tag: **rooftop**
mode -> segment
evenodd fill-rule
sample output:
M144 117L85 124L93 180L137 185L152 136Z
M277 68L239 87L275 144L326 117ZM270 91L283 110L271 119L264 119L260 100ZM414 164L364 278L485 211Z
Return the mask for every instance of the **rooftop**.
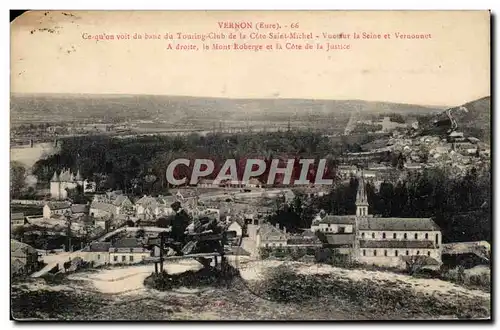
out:
M120 240L119 240L114 243L112 247L117 248L129 248L142 247L142 244L135 238L124 238Z
M352 245L354 242L355 238L354 234L337 234L333 235L326 235L328 245Z
M110 213L114 214L116 211L116 206L115 206L112 204L103 202L93 201L90 206L90 208L101 210Z
M235 216L235 219L231 221L231 224L236 223L242 227L242 229L245 225L245 221L242 218L237 216L236 218Z
M431 218L378 218L375 217L371 218L366 218L359 222L359 230L376 230L399 231L439 231L440 229Z
M24 213L20 212L22 213L11 213L11 220L23 220L24 218Z
M64 209L70 208L71 204L67 202L50 202L46 204L51 210L55 210Z
M382 241L374 240L360 240L359 245L360 243L360 248L404 248L411 249L418 248L427 249L434 248L434 243L431 241L406 240L380 240Z
M84 251L97 252L108 252L110 247L111 247L111 243L109 242L94 242L92 243L84 249Z
M85 204L73 204L72 206L71 204L71 209L72 213L87 213L89 209L89 206Z
M355 223L356 216L352 215L345 215L341 216L337 215L326 215L323 219L315 220L312 225L325 224L339 224L354 225Z
M265 224L260 225L259 232L261 236L266 237L272 237L277 236L281 237L286 235L283 231L268 223L263 223Z

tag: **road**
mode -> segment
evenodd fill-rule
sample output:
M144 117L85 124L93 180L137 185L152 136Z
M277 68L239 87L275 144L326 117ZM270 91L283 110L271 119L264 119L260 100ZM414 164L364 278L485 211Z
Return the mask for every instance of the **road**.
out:
M355 127L356 125L356 121L358 117L358 113L354 111L354 112L351 113L348 123L347 123L344 131L344 135L349 135Z

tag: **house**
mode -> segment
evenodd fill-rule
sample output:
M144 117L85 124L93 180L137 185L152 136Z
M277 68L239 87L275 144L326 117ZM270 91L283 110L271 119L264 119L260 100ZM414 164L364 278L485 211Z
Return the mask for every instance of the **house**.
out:
M337 234L335 235L326 235L326 242L324 242L324 246L336 251L337 253L347 255L351 255L355 247L355 234Z
M201 188L219 188L219 185L214 183L214 180L210 179L203 179L203 178L198 181L197 186Z
M120 194L110 194L109 193L108 198L111 204L118 208L118 214L132 214L134 209L134 205L126 195Z
M256 178L250 178L247 183L246 186L246 187L251 188L262 188L262 182Z
M111 247L111 242L93 242L87 246L80 252L80 256L87 262L93 262L95 266L106 264L110 264L109 255L109 251Z
M315 233L309 230L307 230L302 233L298 235L294 235L289 237L287 240L287 248L315 248L322 247L322 243L320 239L315 235Z
M189 206L196 200L192 198L184 198L181 194L177 194L181 196L160 196L156 197L148 196L144 195L143 197L136 201L135 206L136 216L142 218L152 218L157 217L163 215L167 216L175 213L175 209L171 205L179 201L182 205Z
M112 216L116 216L120 214L120 207L107 202L98 201L94 199L90 205L90 209L89 211L91 216L97 218L107 218Z
M358 169L356 166L352 165L338 165L336 171L337 175L342 179L346 180L357 173Z
M27 275L37 270L39 265L38 260L38 251L34 248L27 244L11 239L10 242L11 248L10 252L11 258L11 276Z
M79 254L85 261L94 263L94 265L107 264L133 264L141 262L151 255L151 251L147 248L143 246L141 242L135 238L125 238L113 243L109 242L93 242L82 250Z
M11 227L13 228L19 226L23 226L25 223L25 218L24 213L11 213L11 217L10 215L11 221Z
M326 215L318 215L313 221L310 230L313 232L320 231L325 233L334 234L341 234L348 233L352 234L354 232L354 228L356 220L356 216L346 215L348 216Z
M375 163L372 163L368 166L368 170L375 171L375 172L382 171L392 171L392 169L388 166L384 164Z
M244 220L239 217L235 217L237 218L233 220L229 226L227 230L236 232L236 236L238 237L242 237L244 233L244 229L245 225Z
M162 210L163 214L167 216L175 213L174 209L172 208L172 204L173 204L179 200L181 200L186 203L188 204L191 202L191 198L186 198L174 196L163 196L161 195L156 198Z
M46 204L45 204L43 208L43 217L49 219L47 218L51 218L54 215L62 215L71 214L71 204L67 202L50 202Z
M99 218L96 218L94 222L95 226L103 229L106 230L108 229L110 224L110 220L105 218L101 218L103 217Z
M364 172L363 170L363 175L364 179L375 179L377 176L377 172L372 170L365 170Z
M256 239L256 245L258 248L267 247L273 248L276 247L283 247L287 245L287 237L286 230L285 226L282 231L280 228L278 223L274 226L268 223L263 223L257 228Z
M284 198L287 203L292 201L295 197L295 193L290 189L275 189L271 190L266 190L261 193L257 192L258 193L252 193L254 192L240 194L239 196L247 195L250 196L251 194L254 195L258 198Z
M421 170L422 168L422 164L418 163L405 163L404 166L405 169L412 170Z
M80 216L85 215L89 213L89 205L85 204L73 204L70 206L71 212L71 214L75 216Z
M95 195L93 200L90 206L90 215L97 218L113 216L116 217L120 215L125 214L132 215L134 210L134 205L126 195L123 195L121 191L115 191L111 192L108 192L104 195Z
M113 244L109 251L109 256L110 264L132 264L140 262L144 260L151 255L150 250L143 246L141 242L135 238L125 238L118 241Z
M149 216L159 216L162 211L162 206L164 206L161 200L159 200L153 197L144 195L143 197L136 201L135 205L136 207L136 216L139 217L144 215Z
M326 215L323 210L314 218L311 227L310 232L320 232L325 235L323 244L324 246L334 250L338 253L343 254L351 254L355 246L355 237L356 215L344 215L340 216L336 215Z

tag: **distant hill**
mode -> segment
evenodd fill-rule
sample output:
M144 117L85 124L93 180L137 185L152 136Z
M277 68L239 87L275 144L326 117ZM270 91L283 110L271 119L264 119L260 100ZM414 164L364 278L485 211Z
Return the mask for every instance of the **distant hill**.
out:
M477 100L469 102L459 106L451 108L452 116L456 121L458 126L456 131L463 132L465 136L472 136L489 143L491 136L491 98L488 96ZM445 111L444 111L437 115L427 118L423 128L424 134L437 133L443 133L451 127L451 123Z
M296 99L237 99L173 96L136 95L34 94L13 94L11 98L11 122L53 121L57 122L75 120L79 121L86 120L119 121L127 119L141 119L145 120L158 119L166 120L172 123L186 121L223 120L244 121L249 120L260 121L286 121L290 119L299 121L308 119L318 120L324 117L339 117L346 118L353 112L372 114L392 112L404 114L419 113L432 113L440 109L426 106L383 102L373 102L357 100L318 100Z
M491 136L491 98L489 96L464 104L463 106L468 109L468 113L463 114L457 118L460 130L469 135L474 136L486 142L490 142Z

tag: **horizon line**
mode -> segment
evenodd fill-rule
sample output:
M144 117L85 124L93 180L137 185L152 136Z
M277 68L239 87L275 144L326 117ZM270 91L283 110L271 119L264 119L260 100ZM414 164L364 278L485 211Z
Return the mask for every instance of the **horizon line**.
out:
M50 92L10 92L10 96L23 95L40 95L81 96L120 96L124 97L147 96L179 97L192 98L224 99L229 100L296 100L319 101L349 101L374 102L395 104L408 105L413 105L431 108L443 108L459 106L460 105L452 105L448 103L438 104L424 104L392 101L376 100L369 100L353 98L304 98L282 97L233 97L211 96L200 96L176 94L175 95L169 94L159 94L137 93L79 93L75 92L67 93L62 92L58 93ZM492 95L486 95L463 103L464 104L488 97Z

